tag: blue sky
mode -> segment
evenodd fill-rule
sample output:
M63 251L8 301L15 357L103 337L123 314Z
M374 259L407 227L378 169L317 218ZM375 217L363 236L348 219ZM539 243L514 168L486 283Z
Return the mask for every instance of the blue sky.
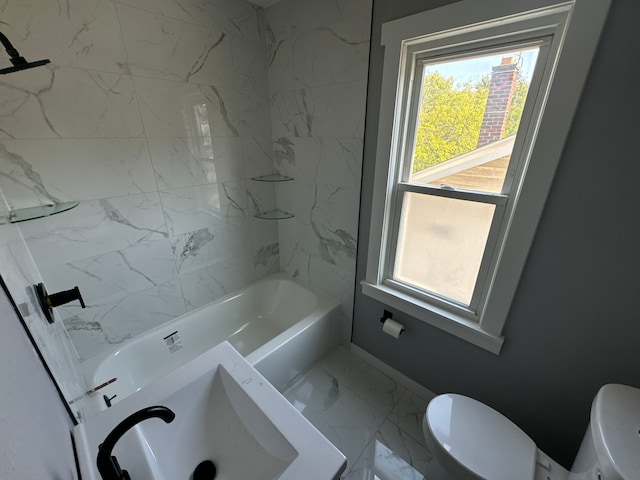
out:
M426 65L424 71L425 75L436 72L438 72L445 77L454 77L456 84L469 82L476 83L484 75L490 75L492 67L500 64L503 57L514 56L521 56L521 74L529 84L532 77L539 49L536 47L524 50L513 50L504 52L497 55L485 56L477 58L462 59L458 59L441 63Z

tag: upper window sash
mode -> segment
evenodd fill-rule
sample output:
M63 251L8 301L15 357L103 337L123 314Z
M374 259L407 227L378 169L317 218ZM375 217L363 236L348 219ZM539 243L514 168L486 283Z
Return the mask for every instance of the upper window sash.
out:
M487 41L467 42L465 51L446 54L442 55L428 50L422 50L412 53L415 57L413 64L407 64L407 71L405 75L406 83L404 101L399 107L405 110L403 131L404 141L397 152L393 153L391 163L396 163L398 182L403 183L412 183L410 180L413 156L416 142L420 103L424 68L431 64L473 58L475 54L488 55L497 55L512 50L539 47L539 52L535 64L526 102L529 105L533 104L543 78L543 71L549 55L552 34L548 27L544 29L539 29L502 36L500 45L486 46ZM527 122L531 116L532 109L525 106L522 115L522 122L518 129L518 136L511 152L511 159L502 188L502 195L508 195L511 189L513 180L522 162L522 134L527 128ZM491 195L491 192L477 192L481 195ZM534 35L544 34L543 37L530 37ZM408 48L407 55L411 54ZM480 44L485 45L483 49Z

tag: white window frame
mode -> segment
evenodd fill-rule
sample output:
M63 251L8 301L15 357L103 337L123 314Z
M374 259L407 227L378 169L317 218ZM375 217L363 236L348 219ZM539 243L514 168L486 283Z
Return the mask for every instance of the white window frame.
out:
M551 185L612 0L575 0L560 2L556 0L464 0L456 3L386 23L382 27L382 44L385 48L375 171L366 275L361 285L364 294L494 353L499 353L504 340L502 331ZM475 293L471 308L466 308L410 288L392 279L390 264L393 260L399 213L397 201L407 130L416 59L437 55L450 54L467 49L543 37L550 40L541 48L532 83L513 151L515 183L503 203L504 213L499 228L491 231L493 245L484 253L492 260L483 263L479 295Z

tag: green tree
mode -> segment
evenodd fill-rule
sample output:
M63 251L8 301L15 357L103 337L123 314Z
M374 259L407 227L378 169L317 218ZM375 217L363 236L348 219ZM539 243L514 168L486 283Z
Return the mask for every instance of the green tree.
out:
M425 76L422 89L422 95L417 129L412 172L417 172L475 149L477 144L489 90L489 76L484 76L475 83L470 82L456 85L453 77L444 77L437 71ZM528 90L528 83L520 76L517 81L512 103L503 137L515 134L519 124Z
M423 83L421 105L419 115L419 123L417 128L414 160L412 171L417 172L474 149L476 145L485 108L488 91L488 79L484 78L475 84L468 83L454 86L454 77L443 77L438 71L425 76Z

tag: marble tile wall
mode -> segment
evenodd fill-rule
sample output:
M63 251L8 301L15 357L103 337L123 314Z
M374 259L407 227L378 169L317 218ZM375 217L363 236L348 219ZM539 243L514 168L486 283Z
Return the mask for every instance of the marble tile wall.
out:
M280 207L295 214L295 218L279 222L281 269L300 281L341 301L345 318L342 342L349 343L353 302L358 220L372 0L283 0L266 10L266 34L269 63L268 69L271 98L271 115L275 165L280 172L294 177L295 181L280 185L277 189L277 201Z
M240 0L9 0L0 2L1 29L28 60L51 58L48 66L3 76L0 80L0 185L13 209L76 199L81 205L66 213L10 227L16 235L22 235L50 292L79 286L87 304L86 310L72 304L57 309L82 360L280 269L278 225L253 218L254 213L275 204L275 187L251 181L250 177L273 172L273 152L263 10ZM0 264L2 274L9 269L5 256Z

